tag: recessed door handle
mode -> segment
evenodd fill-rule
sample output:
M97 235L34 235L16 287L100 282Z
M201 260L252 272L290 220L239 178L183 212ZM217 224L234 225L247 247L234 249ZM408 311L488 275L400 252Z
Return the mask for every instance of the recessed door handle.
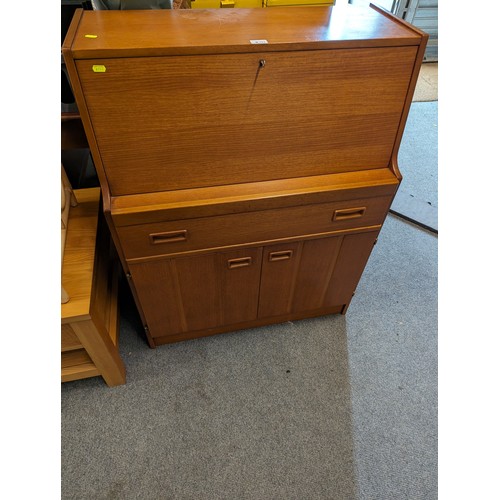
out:
M284 251L280 251L272 252L269 255L269 261L272 262L281 261L290 259L293 255L293 250L288 250Z
M227 265L229 269L233 269L250 266L252 263L252 257L243 257L241 258L230 259L227 261Z
M187 230L181 230L179 231L175 231L159 233L153 233L149 235L149 239L151 244L158 244L171 243L182 242L187 240Z
M332 221L344 220L351 219L359 218L363 216L366 210L366 207L358 207L354 208L340 209L334 211Z

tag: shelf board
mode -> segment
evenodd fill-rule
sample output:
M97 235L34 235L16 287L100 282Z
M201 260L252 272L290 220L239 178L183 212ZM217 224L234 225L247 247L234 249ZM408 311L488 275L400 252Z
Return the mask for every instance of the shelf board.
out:
M84 349L80 349L61 353L61 378L62 382L66 382L100 375L100 374L96 367Z
M83 348L82 344L74 332L70 325L66 324L61 325L61 352L65 352L72 351Z

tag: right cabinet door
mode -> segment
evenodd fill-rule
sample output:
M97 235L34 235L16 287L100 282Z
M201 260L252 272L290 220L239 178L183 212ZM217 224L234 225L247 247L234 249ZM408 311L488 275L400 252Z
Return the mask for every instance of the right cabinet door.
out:
M263 247L263 256L258 315L261 318L306 312L345 304L349 303L367 262L379 231L325 238L287 244L281 244Z

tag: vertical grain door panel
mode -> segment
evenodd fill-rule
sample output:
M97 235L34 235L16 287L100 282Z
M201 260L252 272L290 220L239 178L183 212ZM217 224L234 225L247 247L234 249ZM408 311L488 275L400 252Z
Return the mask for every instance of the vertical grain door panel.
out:
M153 337L183 332L187 329L180 297L176 270L172 263L172 259L136 264L128 264L136 292L144 314L150 333Z
M168 190L249 182L386 167L390 159L417 51L415 46L230 54L77 60L76 65L112 196ZM93 72L94 65L107 68L104 72Z
M370 232L357 234L309 240L293 244L282 244L264 247L259 306L259 317L261 318L312 311L343 305L349 302L355 290L373 247L377 232ZM288 258L279 259L280 255L289 252ZM272 255L279 257L273 260Z
M327 238L305 241L301 252L301 260L297 275L297 282L294 288L295 290L293 300L292 312L308 311L325 307L325 297L327 290L341 246L342 241L342 237L331 237ZM340 305L338 304L327 304L330 305Z
M356 234L343 236L342 243L325 297L325 305L348 304L350 301L360 279L374 246L378 232L368 232L366 233Z
M227 325L249 321L256 319L257 315L261 269L262 253L262 248L251 248L227 252L219 253L219 260L221 295L221 324Z
M256 319L257 313L262 248L254 248L188 257L182 257L142 263L130 263L132 278L152 337L162 337L190 331L204 330L224 325Z
M176 270L182 311L187 330L194 331L215 327L221 324L220 310L221 306L218 288L218 262L215 253L201 256L173 259L172 264Z
M287 244L281 244L264 247L262 262L262 271L260 291L258 317L262 318L288 314L291 311L296 274L300 260L300 255L301 243L291 243Z

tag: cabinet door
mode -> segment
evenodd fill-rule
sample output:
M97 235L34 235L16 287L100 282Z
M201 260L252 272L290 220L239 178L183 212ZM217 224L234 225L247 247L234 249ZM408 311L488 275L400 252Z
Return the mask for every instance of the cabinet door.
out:
M218 254L220 271L221 321L221 325L227 325L254 320L257 316L262 255L262 248L251 248Z
M160 337L192 331L204 330L218 326L252 320L256 318L257 312L262 248L255 248L188 257L183 257L130 265L132 277L152 337Z
M259 318L299 313L348 304L357 285L370 254L377 235L377 231L365 233L303 241L298 243L273 245L264 248L260 291Z
M341 304L347 304L349 303L356 288L375 244L378 233L378 231L343 236L341 247L332 272L325 295L324 302L325 307Z
M300 243L275 245L264 248L259 309L259 317L275 316L308 311L325 307L325 297L333 271L342 243L342 237L332 237L322 239L308 240Z
M287 314L290 312L293 298L293 294L296 278L296 274L300 260L299 250L302 246L302 243L290 243L288 244L281 244L264 247L263 256L258 316L262 318Z

